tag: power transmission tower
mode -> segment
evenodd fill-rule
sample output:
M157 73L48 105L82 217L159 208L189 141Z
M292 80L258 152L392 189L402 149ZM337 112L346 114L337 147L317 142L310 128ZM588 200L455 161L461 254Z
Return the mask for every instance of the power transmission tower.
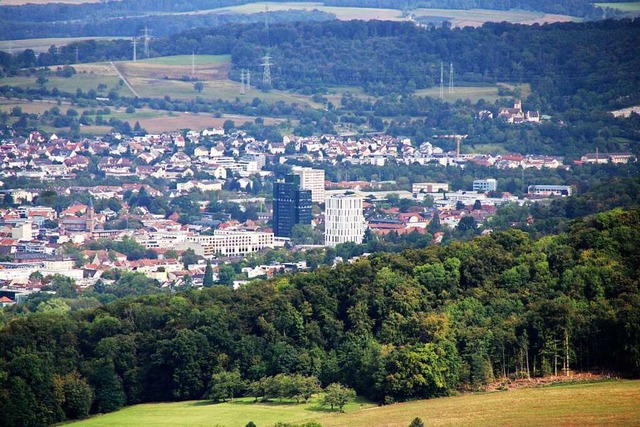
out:
M150 46L149 48L150 42L150 34L149 36L150 31L147 26L145 26L144 31L144 54L146 58L150 58Z
M443 99L444 97L444 71L443 64L441 61L440 68L440 99Z
M136 62L137 60L137 38L135 35L133 38L133 61Z
M272 82L271 77L271 67L274 63L271 63L271 57L268 53L262 58L263 76L263 85L266 89L267 88L271 87Z
M192 77L195 73L195 53L196 52L192 51L191 60L191 71Z
M453 64L451 61L450 65L449 78L449 89L448 93L451 94L453 94L454 90L454 71Z
M246 82L247 90L248 92L251 88L251 74L249 69L247 69L246 72Z
M79 49L77 45L75 48L75 62L76 64L79 63Z
M241 94L245 94L245 70L243 69L242 68L240 77L241 83Z

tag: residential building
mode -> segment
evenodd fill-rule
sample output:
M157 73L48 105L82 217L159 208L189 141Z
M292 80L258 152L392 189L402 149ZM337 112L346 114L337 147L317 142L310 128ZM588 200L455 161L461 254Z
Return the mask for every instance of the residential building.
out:
M497 183L496 179L491 178L487 179L481 179L473 181L473 191L481 192L485 192L496 191L497 187Z
M363 198L355 195L334 195L326 198L325 205L325 246L334 247L340 243L353 242L359 244L363 242L364 233L366 228L366 224L363 212Z
M325 194L325 171L321 169L314 169L306 167L293 167L292 172L300 177L300 188L307 190L311 190L312 198L312 202L317 203L324 203L326 195Z
M312 197L311 190L300 189L300 176L296 175L287 175L284 182L277 182L274 184L273 197L273 227L274 235L278 237L291 237L293 227L297 224L311 224L312 218Z

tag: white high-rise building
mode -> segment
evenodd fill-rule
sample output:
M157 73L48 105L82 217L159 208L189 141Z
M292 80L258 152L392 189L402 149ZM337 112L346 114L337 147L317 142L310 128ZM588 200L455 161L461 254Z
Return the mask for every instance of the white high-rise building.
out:
M325 200L325 171L321 169L314 169L306 167L294 167L292 170L293 173L300 176L300 189L311 190L312 196L312 202L319 203L323 203Z
M366 226L363 211L363 198L358 196L350 195L335 195L326 198L325 207L325 246L334 247L340 243L353 242L358 244L362 244Z

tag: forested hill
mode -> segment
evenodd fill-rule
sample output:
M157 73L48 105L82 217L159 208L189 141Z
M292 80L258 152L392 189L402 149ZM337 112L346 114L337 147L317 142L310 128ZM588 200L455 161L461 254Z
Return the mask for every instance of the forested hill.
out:
M186 54L232 54L231 78L239 78L239 70L245 68L260 76L263 56L270 51L274 65L272 70L273 86L278 89L291 89L308 93L323 92L327 87L353 85L375 95L404 94L439 84L441 64L453 64L456 85L494 84L498 82L530 83L534 94L527 102L528 108L547 112L608 110L640 103L640 58L636 51L640 43L640 19L527 26L504 23L485 24L482 28L448 29L424 29L409 23L381 21L349 21L309 22L272 25L267 31L263 25L240 25L197 29L152 41L152 56ZM7 73L21 66L46 65L74 60L76 45L81 62L129 59L131 47L128 40L107 42L85 42L63 48L59 56L54 55L54 51L40 55L0 56L0 64Z
M576 221L565 234L533 241L525 233L514 230L445 246L394 254L377 254L357 262L250 284L235 291L222 286L200 291L123 299L102 307L60 314L53 299L39 313L5 313L0 337L0 390L2 418L4 425L44 425L86 415L87 411L106 412L139 402L197 399L206 395L213 372L238 371L248 382L285 372L317 377L325 384L338 381L353 387L361 394L380 402L442 395L461 386L477 386L501 376L522 377L561 372L566 362L571 370L609 370L629 375L640 375L640 211L615 210ZM247 393L260 395L249 386Z

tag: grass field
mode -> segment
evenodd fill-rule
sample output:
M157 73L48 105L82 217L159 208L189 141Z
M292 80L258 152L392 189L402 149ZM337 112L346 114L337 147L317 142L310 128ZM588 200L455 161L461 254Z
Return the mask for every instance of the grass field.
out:
M521 98L526 99L531 93L531 89L529 84L515 85L500 83L495 86L455 86L452 94L448 94L448 88L444 87L444 100L450 102L455 101L459 99L463 100L468 99L474 103L481 99L492 102L501 97L499 94L499 89L501 86L510 90L514 90L516 88L520 89ZM440 89L437 85L433 87L416 91L416 96L422 96L439 97L440 93Z
M70 37L66 38L62 37L63 38L41 38L17 40L4 40L0 41L0 50L18 52L27 49L33 49L36 53L48 51L51 46L54 45L59 47L68 45L75 42L90 40L112 40L124 38L125 37Z
M603 8L608 8L620 10L620 11L632 14L640 14L640 1L635 2L631 2L611 3L595 3L596 6Z
M253 420L258 427L269 426L279 421L286 422L318 421L325 427L352 426L387 427L405 427L416 417L420 417L426 425L443 426L494 426L507 425L530 426L564 425L587 426L596 425L619 426L639 425L640 421L640 381L609 381L535 388L527 388L511 391L475 394L390 405L379 407L363 401L352 404L342 413L331 412L319 406L317 401L307 405L251 403L253 399L243 399L234 403L210 404L206 401L138 405L113 413L78 422L73 426L157 426L161 425L184 426L243 426Z

